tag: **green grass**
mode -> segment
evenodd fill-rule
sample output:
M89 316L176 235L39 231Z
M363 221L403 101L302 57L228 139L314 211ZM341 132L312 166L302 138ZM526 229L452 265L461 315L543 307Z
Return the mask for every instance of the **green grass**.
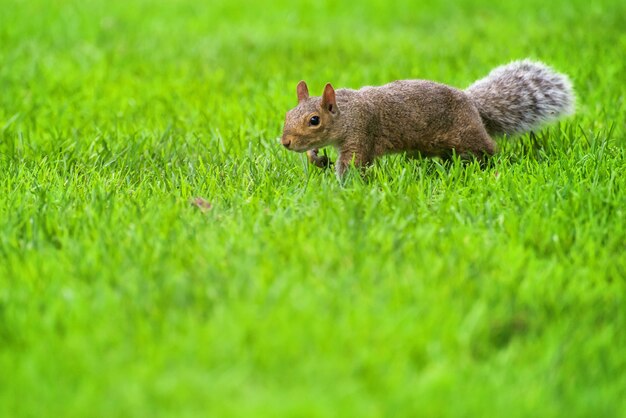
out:
M125 417L129 416L360 417L601 417L626 416L626 59L626 2L618 1L435 2L362 2L356 5L329 1L256 3L251 1L0 1L0 417ZM307 166L304 156L284 150L278 143L285 111L295 104L295 84L303 78L317 95L328 80L338 88L380 84L399 78L425 78L465 87L497 65L523 57L537 58L572 76L578 96L578 115L531 136L499 140L500 152L489 166L389 157L381 159L363 178L353 172L342 187L333 174ZM188 202L198 196L212 203L204 213Z

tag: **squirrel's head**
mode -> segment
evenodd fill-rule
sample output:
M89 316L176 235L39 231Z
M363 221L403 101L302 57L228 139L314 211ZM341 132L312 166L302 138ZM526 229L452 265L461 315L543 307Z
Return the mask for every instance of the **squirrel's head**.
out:
M292 151L301 152L330 145L333 141L333 126L340 112L336 102L335 91L331 84L326 84L322 97L309 97L308 87L304 81L300 81L297 86L298 105L294 108L287 112L281 142L283 146Z

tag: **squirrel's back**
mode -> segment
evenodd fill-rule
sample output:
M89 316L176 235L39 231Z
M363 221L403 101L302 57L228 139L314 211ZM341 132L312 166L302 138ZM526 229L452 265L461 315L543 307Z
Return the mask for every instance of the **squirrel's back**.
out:
M475 147L475 142L482 142L487 153L493 153L494 148L491 143L484 145L486 134L479 112L470 97L463 91L447 85L427 80L417 80L400 80L376 87L365 87L351 92L351 96L343 104L339 101L339 107L347 110L347 123L351 125L350 131L357 131L366 122L364 138L371 138L376 154L407 151L418 151L424 155L437 156L449 153L450 149L456 149L460 153ZM338 99L343 99L344 94L342 90L338 90Z
M370 87L372 86L363 87L358 90L351 90L349 98L346 102L346 107L355 106L368 108L367 113L373 116L378 116L376 122L380 124L386 124L400 128L418 128L422 125L429 125L431 129L440 124L448 127L461 116L460 113L476 113L473 103L466 93L456 88L429 80L408 79L394 81L381 86ZM337 92L340 98L345 94L343 88Z
M365 87L356 91L356 97L362 96L361 100L379 104L377 112L387 112L394 123L402 123L404 110L410 109L414 122L439 119L442 122L452 121L455 115L449 110L471 112L470 107L476 107L485 128L490 135L517 134L533 130L573 113L575 101L572 85L568 77L555 71L544 64L527 60L522 60L498 67L463 91L443 84L425 80L403 80L395 81L379 87ZM463 105L466 100L469 106Z
M511 135L525 132L538 128L542 125L557 120L562 117L573 113L575 100L571 82L567 76L556 72L549 67L541 63L528 60L522 60L498 67L491 71L488 76L475 82L465 90L477 108L487 130L490 135L506 134Z

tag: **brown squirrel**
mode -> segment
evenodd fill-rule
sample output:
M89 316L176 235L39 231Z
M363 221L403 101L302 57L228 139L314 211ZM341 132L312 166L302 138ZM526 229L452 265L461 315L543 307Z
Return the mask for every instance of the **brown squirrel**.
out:
M298 152L307 152L310 162L323 168L332 164L326 157L318 155L318 149L330 145L336 146L339 154L336 164L337 175L341 178L347 168L352 162L357 166L366 166L383 154L402 152L431 156L448 157L455 153L463 158L474 156L480 159L494 154L497 146L491 136L506 134L511 135L529 131L573 113L575 100L571 83L567 76L556 72L542 63L523 60L496 68L486 77L474 83L464 91L431 81L419 80L400 80L378 87L364 87L358 90L344 89L334 90L331 84L326 84L322 97L310 97L306 83L302 80L297 86L298 105L287 112L281 142L287 149Z

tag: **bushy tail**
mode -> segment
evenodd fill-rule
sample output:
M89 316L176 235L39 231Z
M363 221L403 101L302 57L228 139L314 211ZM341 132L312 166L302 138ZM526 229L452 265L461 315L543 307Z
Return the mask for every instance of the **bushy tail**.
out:
M486 77L477 81L465 90L477 107L484 124L489 134L494 135L506 134L511 135L530 131L539 127L543 124L557 120L562 117L573 113L575 100L571 82L567 76L556 72L549 67L541 63L527 60L513 62L496 68Z

